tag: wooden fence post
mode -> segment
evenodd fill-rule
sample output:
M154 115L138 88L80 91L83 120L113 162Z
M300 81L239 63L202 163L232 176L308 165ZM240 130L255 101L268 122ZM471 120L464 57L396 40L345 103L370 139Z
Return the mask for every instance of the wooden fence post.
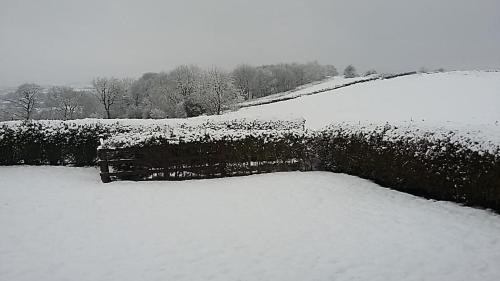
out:
M97 151L98 157L98 161L100 168L100 176L103 183L107 183L111 182L111 179L109 175L109 171L108 158L107 151L103 149L98 149Z

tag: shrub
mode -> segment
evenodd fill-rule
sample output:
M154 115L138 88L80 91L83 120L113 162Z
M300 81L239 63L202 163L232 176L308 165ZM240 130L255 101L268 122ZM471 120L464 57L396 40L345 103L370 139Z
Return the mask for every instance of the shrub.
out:
M273 121L251 120L232 120L226 121L169 125L161 124L134 126L115 123L83 122L42 122L4 123L0 125L0 165L30 164L73 165L95 165L97 148L101 144L101 150L108 150L110 159L130 159L134 162L110 164L116 171L131 172L121 178L145 179L149 177L132 177L137 170L153 171L160 178L177 177L181 172L185 178L226 176L268 171L301 170L320 170L346 173L370 179L384 186L429 198L453 201L473 206L480 206L500 211L500 140L489 134L499 129L486 127L481 129L440 127L414 123L405 123L393 125L339 123L318 131L304 131L304 120Z
M74 121L41 121L19 122L8 122L0 123L0 165L12 165L23 164L38 165L42 164L59 165L65 165L70 164L78 166L95 165L97 158L97 148L100 144L100 139L106 139L112 135L119 137L127 133L139 136L148 136L165 132L173 132L193 137L193 135L186 132L196 132L200 134L206 131L229 130L249 131L258 130L279 130L303 128L305 120L301 119L280 121L276 120L263 120L243 119L214 122L196 123L183 123L172 125L165 123L159 123L148 125L133 125L116 123L102 123L94 120Z
M468 205L486 207L500 211L500 156L498 145L478 139L474 139L470 136L457 131L442 129L424 130L416 126L359 126L340 124L321 132L315 140L315 145L322 170L345 173L370 179L379 184L398 190L433 199L454 201Z
M96 150L99 143L99 138L110 135L114 130L111 126L107 126L100 124L76 124L68 122L22 122L14 125L10 124L0 124L0 165L7 165L25 164L34 165L46 164L57 165L73 164L79 166L91 165L95 164L96 156Z
M354 66L352 65L350 65L345 68L344 73L345 78L353 78L358 76L357 72Z

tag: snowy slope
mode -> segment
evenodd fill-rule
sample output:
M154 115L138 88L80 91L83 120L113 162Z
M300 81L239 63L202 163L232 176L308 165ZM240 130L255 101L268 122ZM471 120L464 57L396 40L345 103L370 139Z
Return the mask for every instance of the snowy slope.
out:
M336 90L276 103L246 108L227 114L226 118L243 117L259 117L263 118L276 117L303 116L307 121L307 126L315 128L322 127L333 122L344 121L365 121L382 123L418 120L423 120L433 123L443 123L449 121L462 124L493 124L500 121L500 72L457 71L457 72L412 75L388 80L379 80L354 85Z
M122 280L229 280L381 280L385 281L396 280L500 280L500 217L486 211L463 207L447 202L434 202L380 187L368 181L346 175L320 172L267 174L247 177L178 182L117 182L105 185L100 182L94 168L42 167L0 167L0 280Z
M417 121L432 125L440 125L450 123L450 126L477 125L500 125L500 72L468 71L456 71L452 72L410 75L392 79L371 81L313 95L303 96L290 100L245 108L218 116L203 116L185 119L86 119L70 121L77 123L93 123L98 122L107 124L118 123L126 125L172 125L180 123L188 123L194 125L203 123L209 120L230 120L245 118L249 120L270 119L296 119L302 117L306 119L306 126L310 128L320 128L330 124L345 121L349 122L390 123ZM354 80L337 77L336 78L299 90L288 95L299 95ZM18 124L17 120L1 124Z
M329 78L323 81L315 82L300 86L293 90L285 92L275 94L240 103L239 106L246 106L259 104L271 101L278 100L285 98L290 98L297 97L309 94L316 91L332 88L339 86L357 81L365 80L379 76L377 75L369 75L371 76L362 77L346 78L343 76L337 76Z

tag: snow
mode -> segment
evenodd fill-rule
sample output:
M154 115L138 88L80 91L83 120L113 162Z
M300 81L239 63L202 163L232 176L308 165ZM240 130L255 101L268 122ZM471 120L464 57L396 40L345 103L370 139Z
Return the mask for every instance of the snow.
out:
M337 77L318 84L313 85L287 94L300 97L295 99L262 105L243 108L217 116L202 116L185 119L86 119L70 121L79 124L93 123L130 125L134 126L151 125L174 125L182 123L197 125L208 121L215 122L244 118L248 120L291 120L299 118L306 118L306 127L314 129L322 128L330 124L344 121L353 122L369 122L382 124L396 122L424 121L430 124L474 125L489 124L500 124L500 72L472 71L454 71L441 73L423 73L384 80L375 80L329 91L312 95L301 96L302 94L351 82L365 79L366 77L349 78ZM18 124L19 121L0 122L0 124ZM285 96L283 92L278 96ZM262 99L273 99L266 97Z
M330 134L347 137L362 135L367 138L373 137L382 137L383 141L411 143L416 144L424 140L444 148L448 144L468 149L482 154L487 153L493 155L500 156L500 131L497 125L491 124L455 127L449 124L431 125L424 122L399 122L388 124L383 124L367 122L343 122L335 123L321 130L304 130L300 121L287 121L280 123L265 122L261 123L233 123L241 125L232 128L224 126L232 123L208 123L203 126L171 127L162 127L146 126L128 130L122 129L123 133L116 133L101 141L100 147L108 149L130 147L138 147L147 145L172 144L195 142L207 142L225 140L237 141L250 138L263 140L264 143L282 141L299 138L305 140L314 137L319 134Z
M380 75L370 75L363 77L346 78L343 76L337 76L325 79L324 81L314 82L304 85L300 86L293 90L285 92L275 94L243 102L238 105L243 106L257 105L259 104L282 99L299 97L305 95L307 95L316 91L319 91L336 87L357 81L365 80L378 77Z
M438 123L430 124L427 122L411 121L413 122L395 122L384 124L369 122L341 122L335 123L329 126L324 130L338 136L357 136L362 135L368 138L371 136L377 136L382 137L382 141L411 143L416 144L424 140L444 147L449 144L460 147L466 148L472 151L500 156L500 130L499 126L495 124L467 125L462 124L459 126L454 123Z
M399 129L393 130L395 138L406 137L406 134L415 135L429 135L434 132L438 135L447 137L447 132L453 132L454 137L460 140L465 140L469 143L479 142L477 151L496 152L500 144L500 80L500 72L470 71L455 71L453 72L409 75L392 79L371 81L308 96L301 95L320 89L332 87L366 78L348 78L338 77L302 88L294 92L280 94L269 99L286 96L302 96L292 100L244 108L218 116L203 116L186 119L165 119L161 120L127 119L89 119L66 121L72 126L98 123L108 125L132 126L141 130L136 135L116 136L118 143L123 143L123 137L130 139L132 144L152 137L147 133L148 127L157 131L150 134L157 136L162 129L169 130L176 127L205 127L207 122L218 124L240 120L244 123L265 123L270 121L306 119L306 128L316 130L332 125L353 132L364 131L368 128L383 127L386 123ZM56 123L55 130L60 126L60 121L40 121L50 124ZM206 133L204 128L201 132L194 132L195 137ZM16 125L21 122L3 122L8 125ZM239 136L243 136L242 132L234 132ZM260 103L264 98L255 101ZM216 139L218 134L212 134Z
M293 172L220 179L177 182L120 182L101 184L95 168L39 167L0 167L0 226L0 280L275 280L500 280L500 217L487 211L459 206L453 203L432 201L380 187L368 181L347 175L322 172Z
M465 207L449 202L437 202L383 188L371 182L347 175L324 172L293 172L220 179L177 182L117 182L101 184L96 168L40 167L19 166L0 168L0 280L298 280L500 280L500 217L488 211ZM245 118L249 120L268 120L305 118L307 129L319 129L332 124L347 134L377 132L387 124L391 128L383 138L398 140L402 137L417 140L422 137L472 143L469 148L498 154L500 141L500 72L458 71L445 73L421 74L386 80L376 80L309 96L300 96L326 86L321 83L282 95L297 95L302 97L287 101L245 108L219 116L161 120L106 120L90 119L71 121L77 124L120 124L124 126L202 126L206 121L215 122ZM339 83L334 79L323 83ZM4 122L10 126L20 122Z
M174 144L196 142L211 142L225 140L238 141L246 139L260 139L267 143L275 142L286 139L291 137L296 138L303 138L306 134L305 130L297 129L278 130L276 129L258 130L238 129L208 129L198 128L194 129L190 128L188 129L173 128L154 131L139 131L123 133L119 133L101 141L101 145L98 147L109 149L116 148L135 147L149 145Z
M307 120L306 125L311 128L320 128L339 121L366 121L379 123L418 120L424 120L430 123L443 123L448 121L461 124L492 124L500 122L500 72L461 71L443 73L419 74L384 80L376 80L330 91L286 101L246 108L227 114L227 118L243 117L266 118L290 118L290 116L302 116Z

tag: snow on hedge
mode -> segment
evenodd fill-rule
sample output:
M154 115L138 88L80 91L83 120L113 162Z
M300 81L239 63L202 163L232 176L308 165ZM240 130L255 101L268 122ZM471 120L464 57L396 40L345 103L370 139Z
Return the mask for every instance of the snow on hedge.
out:
M209 142L225 140L234 141L250 138L257 138L262 139L266 142L270 142L290 137L303 137L305 119L285 120L251 120L243 119L241 120L235 120L219 122L207 122L196 125L185 123L176 124L175 126L157 126L137 127L131 130L124 132L115 134L108 138L101 141L101 148L109 149L114 148L152 145L185 143L196 142Z
M236 129L280 129L303 128L306 120L298 115L291 118L277 118L271 117L267 118L251 117L217 118L217 116L199 116L199 117L183 119L102 119L90 118L64 121L60 120L33 120L28 122L24 121L10 121L0 122L0 128L9 128L13 129L22 127L31 124L36 124L45 128L56 131L65 128L77 128L87 126L99 126L109 128L121 128L122 130L151 129L169 127L193 128L198 127L205 127L215 129L221 128Z
M258 138L268 142L282 140L288 138L312 138L317 135L329 135L343 137L361 136L368 139L373 138L378 138L383 141L392 142L401 142L416 145L423 141L434 145L428 148L445 150L447 146L452 145L480 153L486 153L500 156L500 126L496 125L468 126L455 127L451 124L436 125L423 122L397 122L392 124L340 122L335 123L320 130L304 130L298 126L285 126L278 128L252 129L237 127L233 128L229 127L225 128L204 126L167 127L150 130L139 130L115 134L101 142L101 148L111 148L156 145L168 143L172 144L194 142L205 142L225 140L234 141L249 138Z
M453 123L445 123L440 125L413 121L415 122L398 122L382 124L378 123L360 122L341 122L333 124L327 127L321 133L344 137L361 136L368 139L373 138L379 138L383 141L394 142L400 142L416 144L422 141L438 145L443 149L448 145L452 145L465 148L480 153L488 153L494 155L500 156L500 125L465 125L459 126Z
M278 141L291 138L295 139L304 137L307 131L300 129L277 130L273 129L256 130L240 129L217 129L198 127L200 128L167 128L159 130L149 131L137 131L117 134L102 140L100 148L110 149L115 148L138 147L155 145L200 142L233 141L237 141L250 138L255 139L260 139L267 143Z
M92 135L103 139L102 148L109 148L139 146L150 144L227 140L237 140L247 138L263 138L268 141L278 140L288 137L303 137L321 133L328 133L336 135L363 135L367 137L382 136L384 141L395 142L399 141L416 143L425 140L431 143L459 145L465 148L482 153L499 154L500 140L500 124L466 125L451 122L441 123L420 121L383 123L373 122L342 122L334 123L319 130L308 130L304 128L305 119L275 120L248 119L218 120L197 120L197 122L165 122L161 120L144 124L138 124L122 122L112 122L105 120L95 119L64 121L6 122L0 123L0 142L10 141L14 143L23 136L24 140L30 136L36 141L56 141L70 138L77 142L77 138L86 138Z

